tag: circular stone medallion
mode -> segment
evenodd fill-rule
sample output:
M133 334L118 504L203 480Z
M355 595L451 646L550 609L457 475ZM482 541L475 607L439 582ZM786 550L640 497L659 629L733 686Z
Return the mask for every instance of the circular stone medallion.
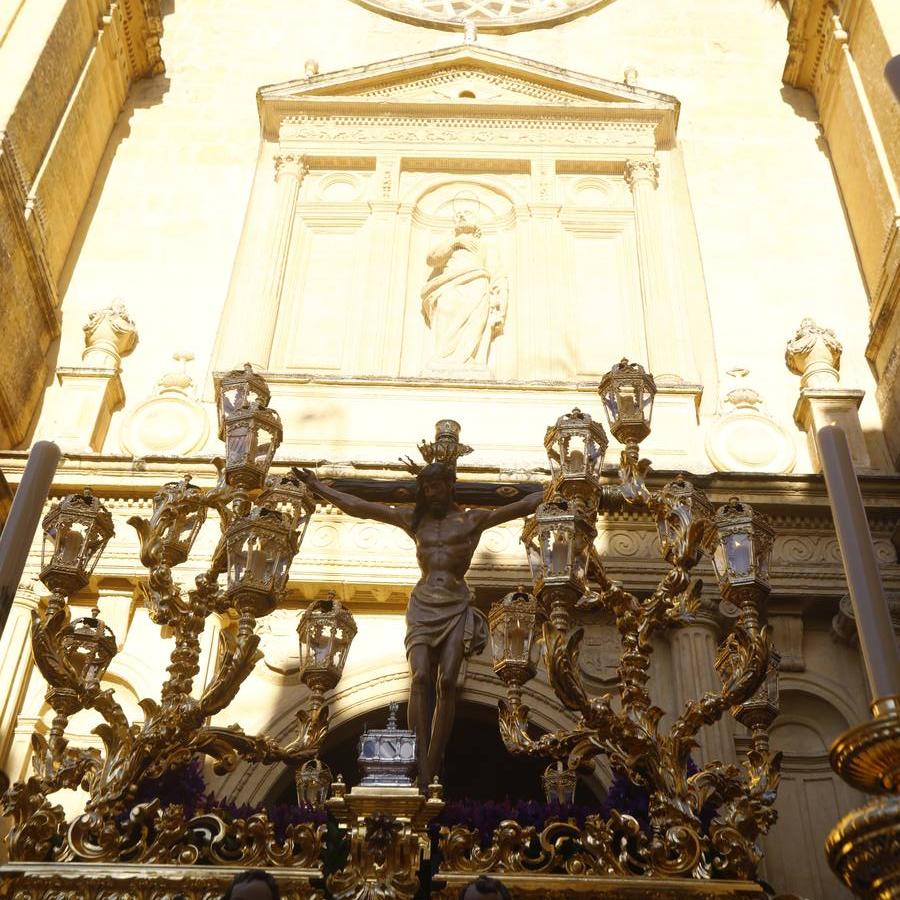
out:
M448 28L462 29L464 21L469 19L482 31L510 31L565 21L577 15L610 2L610 0L354 0L360 5L402 20Z

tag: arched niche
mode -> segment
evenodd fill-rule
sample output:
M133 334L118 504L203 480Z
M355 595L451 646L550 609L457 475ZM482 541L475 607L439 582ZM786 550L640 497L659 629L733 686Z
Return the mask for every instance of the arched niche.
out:
M765 850L764 873L766 880L779 891L809 896L849 899L852 895L845 891L828 867L823 850L825 837L841 816L862 801L862 796L843 783L830 767L828 753L835 738L850 726L844 700L822 685L802 683L794 677L780 690L780 711L769 732L772 750L782 752L781 778L776 805L778 821L763 841Z
M509 183L498 177L415 171L401 171L401 190L411 205L400 374L411 377L430 375L440 377L508 379L516 376L519 315L518 293L519 247L517 236L515 173ZM460 216L474 231L461 235L456 232ZM456 242L468 239L467 249ZM480 267L482 276L473 277Z
M453 732L445 760L444 777L444 795L449 800L468 798L479 801L496 800L543 800L541 777L548 760L512 755L506 749L498 732L496 709L471 701L463 701L458 707ZM359 735L367 728L383 728L388 714L387 707L382 707L363 717L358 717L329 732L320 755L335 775L341 774L349 785L358 784L362 776L357 765ZM292 771L283 770L264 799L265 804L297 802ZM600 803L606 791L596 775L580 776L576 796L577 802L592 806ZM401 722L405 721L406 707L402 705L399 718Z
M342 742L355 741L367 725L374 728L382 727L386 721L388 704L393 701L405 704L409 688L409 674L404 660L389 664L356 669L346 673L337 690L329 699L330 727L325 742L326 751ZM505 687L493 673L489 661L480 658L467 662L458 700L462 721L473 722L486 734L490 732L493 747L500 740L496 703L505 696ZM235 771L222 778L215 777L208 766L207 779L214 793L240 803L258 804L280 794L290 776L283 766L255 766L239 765ZM573 727L574 722L563 710L546 681L538 677L525 686L523 699L531 711L531 722L541 732ZM296 734L296 713L308 703L308 692L294 682L261 730L285 744ZM600 760L585 782L593 796L601 797L612 776L606 760ZM356 773L348 771L350 785L354 783ZM405 714L400 717L401 725L405 720ZM541 770L548 762L541 761Z

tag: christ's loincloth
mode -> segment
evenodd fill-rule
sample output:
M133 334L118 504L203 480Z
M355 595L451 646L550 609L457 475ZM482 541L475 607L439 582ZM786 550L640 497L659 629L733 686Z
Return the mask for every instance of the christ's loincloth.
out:
M462 618L464 622L464 653L466 657L479 654L486 646L488 633L485 615L472 605L473 595L467 588L460 592L453 592L440 587L419 583L413 588L406 613L407 629L405 640L407 656L416 645L426 645L437 650L457 627Z

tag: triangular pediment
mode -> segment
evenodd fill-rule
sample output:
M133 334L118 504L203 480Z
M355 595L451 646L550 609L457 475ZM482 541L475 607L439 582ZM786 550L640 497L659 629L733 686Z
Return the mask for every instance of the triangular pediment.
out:
M258 95L266 133L277 129L276 119L301 112L304 108L349 104L404 109L466 108L475 113L480 108L550 108L576 110L617 108L620 115L629 109L636 113L653 114L669 120L673 132L680 104L673 97L630 85L570 71L475 44L466 44L291 81L262 88Z
M376 98L386 100L416 102L435 102L440 103L466 99L490 103L562 104L567 105L584 101L584 97L572 91L567 91L503 72L490 71L470 65L449 66L429 76L413 78L406 77L362 90L349 90L350 94L362 98Z

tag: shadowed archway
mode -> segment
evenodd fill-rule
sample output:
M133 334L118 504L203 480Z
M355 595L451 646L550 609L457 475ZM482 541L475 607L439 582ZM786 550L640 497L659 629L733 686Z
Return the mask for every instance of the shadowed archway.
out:
M499 732L496 710L482 704L462 701L459 705L447 753L442 780L445 797L450 800L466 798L477 800L544 800L541 775L548 760L511 755L504 746ZM349 785L358 784L361 778L357 765L358 739L366 728L383 728L389 711L386 707L348 721L329 733L324 743L321 757L336 775L341 774ZM266 803L296 803L296 791L291 772L285 771L275 784L266 798ZM588 806L600 802L603 792L598 780L593 775L580 778L575 800ZM406 708L404 703L400 710L399 721L405 724Z

